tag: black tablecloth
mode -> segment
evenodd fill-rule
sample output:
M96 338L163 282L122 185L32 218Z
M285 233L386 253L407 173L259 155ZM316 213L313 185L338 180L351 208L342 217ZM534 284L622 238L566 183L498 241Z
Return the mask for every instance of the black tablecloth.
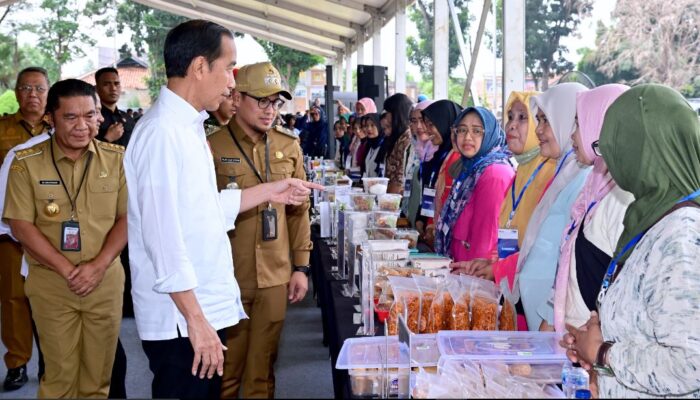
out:
M325 239L319 239L319 226L312 226L312 239L314 243L314 248L311 259L312 279L317 298L317 302L322 311L324 345L328 346L333 370L333 379L335 398L351 398L348 370L337 370L335 366L338 355L345 339L355 336L359 326L353 324L354 305L359 304L359 298L347 298L342 295L343 285L348 281L335 279L332 269L338 261L332 260L331 249Z

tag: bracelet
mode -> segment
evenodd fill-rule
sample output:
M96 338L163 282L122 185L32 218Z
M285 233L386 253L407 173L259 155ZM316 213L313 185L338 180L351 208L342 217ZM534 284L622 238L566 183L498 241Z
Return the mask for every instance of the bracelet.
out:
M608 355L610 350L615 343L616 342L607 341L603 343L599 347L594 365L594 369L598 372L603 375L610 376L614 376L614 372L610 367L608 361Z

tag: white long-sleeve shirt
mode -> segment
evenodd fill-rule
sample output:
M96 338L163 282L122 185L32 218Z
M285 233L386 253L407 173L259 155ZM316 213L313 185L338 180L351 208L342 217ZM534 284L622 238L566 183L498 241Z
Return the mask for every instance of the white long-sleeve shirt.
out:
M164 86L155 104L140 120L134 129L124 162L128 191L128 232L133 304L138 331L141 340L167 340L187 335L186 321L171 298L169 293L193 290L207 320L217 330L232 326L246 317L240 298L240 291L234 276L232 253L227 231L232 230L240 206L241 194L240 190L217 190L213 160L206 139L203 122L207 117L206 112L197 112L190 104Z

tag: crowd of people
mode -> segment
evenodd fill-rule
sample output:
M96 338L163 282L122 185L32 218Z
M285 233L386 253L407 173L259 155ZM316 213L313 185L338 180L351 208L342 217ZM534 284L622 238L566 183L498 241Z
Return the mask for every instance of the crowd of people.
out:
M696 269L700 253L700 120L678 91L659 85L605 85L591 89L576 83L560 83L543 92L513 92L505 106L503 125L487 107L465 107L446 99L413 101L403 93L392 94L379 107L371 98L361 98L351 110L340 103L331 136L324 107L315 101L305 116L279 114L291 97L274 66L269 61L235 68L237 55L232 33L215 23L193 19L170 30L163 47L168 82L147 114L134 116L117 108L120 92L118 71L107 67L96 72L96 87L72 78L51 84L44 69L29 66L18 74L15 90L21 110L0 120L1 191L0 286L2 340L7 348L5 390L15 390L27 382L26 366L36 339L40 357L39 397L125 397L126 356L118 338L122 315L133 313L153 377L153 397L274 397L274 367L287 304L303 299L308 289L310 238L308 193L323 187L305 181L304 156L333 158L350 177L387 177L389 193L403 194L403 222L420 232L419 249L450 256L452 272L493 280L505 292L503 307L515 307L519 330L559 331L569 358L590 370L594 389L600 397L700 397L700 275ZM334 136L336 154L327 154Z
M569 358L590 370L599 397L700 396L700 341L695 333L700 325L700 276L696 270L700 249L700 122L698 116L677 90L649 83L632 87L614 83L590 89L578 83L560 83L543 92L512 92L506 104L502 129L493 112L483 107L463 107L447 99L423 100L413 104L400 92L386 99L380 113L370 98L360 99L346 124L344 116L335 123L336 163L350 175L389 178L389 192L406 194L402 210L405 224L420 232L419 249L450 256L452 272L493 280L504 292L503 307L516 307L518 330L561 332Z

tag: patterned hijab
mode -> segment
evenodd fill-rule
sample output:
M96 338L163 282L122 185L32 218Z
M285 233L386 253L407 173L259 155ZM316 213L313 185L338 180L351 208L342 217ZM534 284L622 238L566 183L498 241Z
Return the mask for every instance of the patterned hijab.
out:
M623 93L630 88L625 85L612 84L601 86L586 92L581 92L577 94L576 108L582 145L588 159L594 160L593 169L589 175L571 210L571 221L576 227L580 226L581 220L587 212L586 225L594 213L594 208L588 209L591 204L599 204L615 185L603 158L596 156L591 146L594 141L599 139L604 117L609 106ZM571 257L579 230L575 229L569 234L568 229L563 232L555 283L554 306L554 327L559 332L564 332L564 327L566 304L566 294L570 269Z
M474 112L478 114L484 126L484 136L479 150L471 159L461 155L461 171L454 183L450 195L441 212L440 218L436 227L436 233L435 248L437 253L448 256L452 239L452 231L457 220L469 202L479 178L487 167L493 164L508 164L510 155L505 148L505 135L494 115L488 109L481 107L468 107L461 112L454 121L455 126L469 113Z
M682 198L700 189L700 124L697 114L679 92L665 86L654 84L647 84L634 87L623 94L610 106L606 114L599 142L601 152L611 174L620 188L633 194L635 199L628 207L623 221L624 229L615 252L616 257L631 239L651 227ZM619 264L623 264L632 251L628 251L619 259ZM700 205L700 198L695 197L692 201Z

